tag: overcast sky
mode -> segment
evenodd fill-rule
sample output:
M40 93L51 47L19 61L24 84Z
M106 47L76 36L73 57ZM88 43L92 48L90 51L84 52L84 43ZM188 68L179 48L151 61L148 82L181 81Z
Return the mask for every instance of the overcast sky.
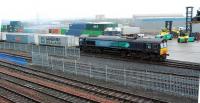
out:
M200 6L200 0L0 0L0 19L26 20L33 20L39 17L39 19L63 19L84 18L94 18L96 14L105 14L105 16L111 18L132 17L133 14L168 14L172 13L174 14L176 13L185 15L185 7L188 6L194 6L195 8L195 13L196 15L196 11Z

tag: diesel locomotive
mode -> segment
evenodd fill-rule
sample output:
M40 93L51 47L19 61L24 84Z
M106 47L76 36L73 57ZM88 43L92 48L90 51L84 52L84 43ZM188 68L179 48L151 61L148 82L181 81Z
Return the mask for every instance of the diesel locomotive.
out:
M116 54L123 57L130 57L143 59L148 60L165 61L168 54L167 41L163 39L159 38L140 38L136 39L118 38L107 38L89 37L82 37L81 39L80 37L80 41L79 45L81 50L85 52L89 52L102 53Z

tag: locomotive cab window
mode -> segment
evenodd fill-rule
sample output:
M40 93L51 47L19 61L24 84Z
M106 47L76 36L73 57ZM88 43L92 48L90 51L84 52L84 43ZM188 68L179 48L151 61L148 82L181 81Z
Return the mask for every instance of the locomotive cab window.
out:
M147 49L151 49L151 44L149 43L147 43L146 46Z
M161 48L166 48L167 47L167 43L166 42L162 42L160 45Z

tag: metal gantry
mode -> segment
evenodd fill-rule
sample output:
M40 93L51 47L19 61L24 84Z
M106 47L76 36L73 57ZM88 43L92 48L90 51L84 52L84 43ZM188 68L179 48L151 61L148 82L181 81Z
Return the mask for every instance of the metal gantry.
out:
M192 25L193 11L193 7L186 7L186 32L189 32L189 36L191 37L192 29Z

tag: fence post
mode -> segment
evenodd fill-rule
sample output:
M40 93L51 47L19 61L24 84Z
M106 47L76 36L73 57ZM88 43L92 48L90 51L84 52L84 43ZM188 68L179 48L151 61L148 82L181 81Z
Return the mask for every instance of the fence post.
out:
M10 49L10 42L8 48Z
M198 96L198 103L200 103L200 74L199 76L199 83Z
M14 50L16 50L15 46L15 42L14 45Z
M89 67L90 73L89 77L90 75L90 79L92 76L92 71L91 67L92 69L92 64L90 63L89 65L90 69Z
M124 84L126 87L126 73L125 66L123 66L124 74Z
M105 68L106 70L106 82L107 80L107 74L108 76L107 71L107 64Z
M4 44L4 48L2 49L5 49L5 41Z
M38 47L39 51L39 55L40 53L40 46Z
M173 92L172 89L172 83L171 74L170 77L170 90L168 91Z
M47 66L49 67L49 57L48 52L46 56L47 56L47 64L48 62Z
M42 57L42 66L44 66L43 61L44 63L43 54L41 55L42 54L38 54Z
M62 58L63 68L63 73L64 71L64 67L65 69L64 62L64 58Z
M55 46L54 48L54 54L52 55L56 55L55 52Z
M75 62L75 73L77 76L77 66L76 68L77 64L77 61L75 60L74 64Z
M48 53L47 48L47 46L45 46L46 48L45 47L45 52Z
M53 66L52 57L50 55L51 67L53 71Z

